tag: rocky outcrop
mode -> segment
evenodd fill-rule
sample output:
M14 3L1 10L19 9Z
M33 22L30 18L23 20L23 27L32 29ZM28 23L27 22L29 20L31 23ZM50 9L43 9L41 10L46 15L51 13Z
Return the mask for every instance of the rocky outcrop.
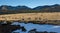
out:
M33 29L28 32L29 33L58 33L56 32L49 32L45 31L41 32L40 31L36 31L36 29Z
M0 23L0 33L12 33L14 31L19 29L20 31L20 29L25 32L27 30L25 28L19 25L11 25L11 23L6 23L8 24L4 23Z

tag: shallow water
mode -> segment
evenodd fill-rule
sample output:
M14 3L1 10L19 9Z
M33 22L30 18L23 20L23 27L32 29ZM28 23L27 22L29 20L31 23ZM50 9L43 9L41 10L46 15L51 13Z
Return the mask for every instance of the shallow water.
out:
M25 32L23 32L20 30L13 31L12 33L15 32L24 33L28 33L29 30L33 29L37 29L37 31L44 31L51 32L55 32L60 33L60 26L50 25L41 25L37 24L27 23L28 24L22 23L15 22L11 24L14 25L20 25L25 27L27 31Z

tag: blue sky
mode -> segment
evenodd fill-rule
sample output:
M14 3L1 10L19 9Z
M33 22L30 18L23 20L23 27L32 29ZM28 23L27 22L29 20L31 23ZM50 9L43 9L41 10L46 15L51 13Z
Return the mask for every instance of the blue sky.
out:
M60 4L60 0L0 0L0 5L10 5L15 6L22 5L20 6L24 5L32 8L34 7L46 5L51 5L56 4Z

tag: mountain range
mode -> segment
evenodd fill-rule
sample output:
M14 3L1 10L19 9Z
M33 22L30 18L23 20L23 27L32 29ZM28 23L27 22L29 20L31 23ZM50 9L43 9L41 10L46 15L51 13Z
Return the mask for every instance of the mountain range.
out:
M26 6L14 6L2 5L0 7L0 14L7 14L20 13L31 13L36 12L34 13L41 12L60 12L60 5L58 4L53 4L55 5L50 5L38 6L34 8L30 8Z

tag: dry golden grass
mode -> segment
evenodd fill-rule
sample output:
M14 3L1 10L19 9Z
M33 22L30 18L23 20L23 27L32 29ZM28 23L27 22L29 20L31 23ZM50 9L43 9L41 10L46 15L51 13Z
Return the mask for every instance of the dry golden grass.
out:
M21 22L23 18L25 21L33 21L40 20L38 21L43 20L60 20L60 12L54 12L52 13L24 13L16 14L12 14L0 15L0 20L9 20L7 21L12 20L21 20ZM29 18L31 19L28 19ZM40 18L40 19L39 20L39 18Z

